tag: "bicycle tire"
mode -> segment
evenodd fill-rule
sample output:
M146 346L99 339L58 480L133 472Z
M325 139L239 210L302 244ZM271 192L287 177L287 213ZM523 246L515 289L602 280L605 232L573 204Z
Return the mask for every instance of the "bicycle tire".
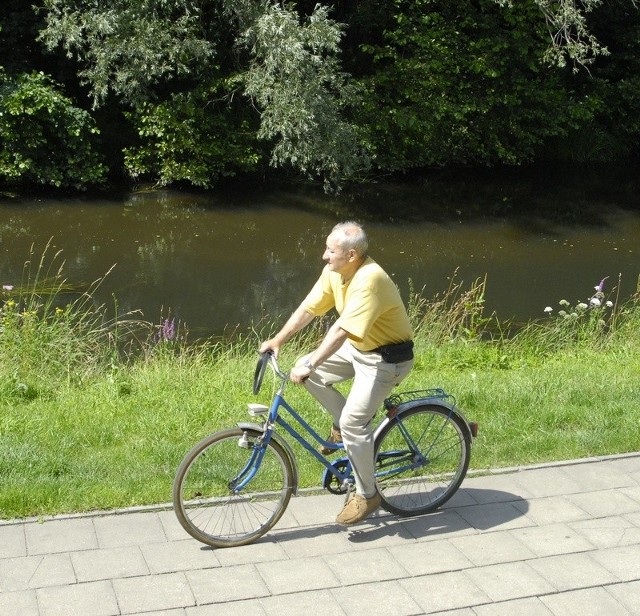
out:
M212 547L233 547L251 543L263 535L275 525L285 511L293 491L293 467L289 456L277 442L271 440L265 450L263 459L256 473L237 494L233 489L233 484L251 464L252 456L262 448L259 438L263 433L252 429L231 428L207 436L189 451L178 468L173 486L173 501L175 514L183 528L194 538Z
M383 508L390 512L401 516L420 515L436 510L452 497L462 482L468 469L470 459L471 437L464 420L444 407L436 405L421 405L400 413L386 425L376 439L375 449L377 482ZM413 442L418 446L419 452L410 451L407 439L403 434L400 426L407 430Z

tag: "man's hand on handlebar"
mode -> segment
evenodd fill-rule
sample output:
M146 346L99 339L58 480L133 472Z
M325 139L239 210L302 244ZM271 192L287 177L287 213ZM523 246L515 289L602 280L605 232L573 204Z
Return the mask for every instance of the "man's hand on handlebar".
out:
M260 353L264 353L269 351L272 352L277 360L279 353L280 345L275 338L263 342L258 349Z
M301 364L293 367L290 372L289 376L289 380L295 384L302 384L311 374L311 369Z

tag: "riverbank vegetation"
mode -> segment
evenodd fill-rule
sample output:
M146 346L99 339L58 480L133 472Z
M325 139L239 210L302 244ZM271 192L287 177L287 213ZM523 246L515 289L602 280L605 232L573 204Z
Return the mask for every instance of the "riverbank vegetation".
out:
M95 1L45 0L38 8L26 3L9 3L0 16L0 188L33 187L80 189L135 182L207 188L221 185L231 177L323 180L328 187L425 169L512 165L544 162L599 165L611 161L637 161L639 140L640 60L637 43L640 27L640 13L634 0L584 0L580 2L540 0L412 0L345 2L230 0L211 2L140 0Z
M175 469L188 449L207 433L247 420L246 403L267 402L272 392L268 377L257 399L250 393L258 343L272 333L278 323L260 323L226 338L189 342L186 328L168 316L156 325L137 320L135 315L106 316L114 311L95 304L91 292L68 287L56 256L28 261L21 285L2 287L0 322L0 519L168 503ZM412 291L409 306L416 333L416 366L401 388L407 390L441 387L454 394L462 410L481 427L472 454L471 466L474 470L636 451L637 441L640 352L640 292L621 305L616 298L616 280L596 281L583 298L550 298L546 316L514 331L483 312L485 284L481 279L467 289L452 283L449 289L432 299ZM322 434L328 426L327 417L304 390L289 385L288 398ZM290 342L280 360L288 368L300 351L309 349L323 329L319 328ZM301 482L304 487L318 487L322 469L317 462L300 455Z

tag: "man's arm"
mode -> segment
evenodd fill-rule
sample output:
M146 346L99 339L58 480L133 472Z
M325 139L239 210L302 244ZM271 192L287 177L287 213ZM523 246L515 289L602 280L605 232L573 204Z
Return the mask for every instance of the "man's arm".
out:
M306 326L313 320L314 316L310 314L301 304L294 312L279 332L272 338L262 343L259 349L259 352L273 351L274 355L277 357L281 346L291 338L294 334L302 329Z
M324 337L317 349L309 356L308 361L315 368L339 349L348 337L348 332L340 327L337 323L334 323ZM311 374L312 369L302 364L295 366L290 373L290 380L295 383L300 383Z

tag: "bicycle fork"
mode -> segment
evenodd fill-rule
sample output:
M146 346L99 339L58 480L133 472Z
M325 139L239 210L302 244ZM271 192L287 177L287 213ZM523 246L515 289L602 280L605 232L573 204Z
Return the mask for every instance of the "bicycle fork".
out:
M289 460L293 474L292 481L293 494L298 494L299 472L295 456L291 447L288 442L273 430L273 424L268 420L261 424L244 422L240 422L236 425L243 430L243 434L238 440L238 448L253 449L252 454L244 468L229 482L229 489L237 494L245 488L258 471L272 439L280 446Z
M238 447L246 449L252 449L251 455L247 463L241 471L234 478L229 481L228 486L229 490L237 494L248 484L258 471L266 451L266 446L260 437L253 442L249 438L245 430L242 435L238 440Z

